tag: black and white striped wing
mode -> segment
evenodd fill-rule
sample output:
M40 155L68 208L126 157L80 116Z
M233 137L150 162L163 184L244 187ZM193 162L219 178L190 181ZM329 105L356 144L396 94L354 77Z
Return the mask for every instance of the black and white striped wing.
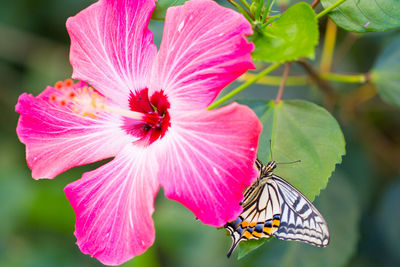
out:
M243 205L244 206L243 211L240 216L245 224L246 225L248 224L254 227L254 225L260 225L260 230L263 229L266 222L269 221L271 222L271 227L273 226L272 222L275 217L274 216L280 214L280 210L279 193L276 189L271 187L267 185L260 185L253 191L249 195L255 194L252 197L253 200ZM259 232L261 236L253 236L257 238L266 236L261 235L263 233L269 237L274 229L269 229L265 228L265 232ZM250 196L247 197L250 198Z
M226 223L225 228L229 231L232 238L232 245L227 255L229 257L241 241L253 239L268 238L276 231L277 231L279 226L280 210L279 193L277 189L266 184L248 188L245 193L245 201L243 211L237 219Z
M281 207L281 220L279 228L273 235L278 238L284 240L289 240L305 242L320 247L326 247L329 243L329 230L326 222L320 213L314 206L305 196L292 186L281 178L275 175L270 177L269 186L275 187L279 192Z

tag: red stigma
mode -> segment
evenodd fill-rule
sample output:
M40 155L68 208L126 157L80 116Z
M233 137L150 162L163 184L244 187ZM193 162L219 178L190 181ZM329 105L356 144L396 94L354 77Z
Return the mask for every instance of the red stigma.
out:
M156 92L150 97L149 97L147 88L141 90L141 91L131 92L129 100L129 106L131 110L145 114L145 117L143 121L138 121L131 119L126 119L125 122L124 129L130 134L140 139L135 142L144 145L149 145L158 139L164 136L170 124L170 119L168 111L170 105L163 91Z

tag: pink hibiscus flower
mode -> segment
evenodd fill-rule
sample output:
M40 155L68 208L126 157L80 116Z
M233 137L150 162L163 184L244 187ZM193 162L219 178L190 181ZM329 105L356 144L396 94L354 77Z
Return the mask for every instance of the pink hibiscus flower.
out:
M68 20L67 28L71 38L70 60L74 70L73 78L83 81L74 84L71 80L57 83L55 87L48 87L37 97L25 93L20 96L15 110L21 114L17 129L20 140L26 145L27 161L34 178L52 178L69 168L113 157L114 159L98 169L83 174L82 178L68 185L64 190L76 214L76 241L82 251L109 265L120 264L145 251L154 241L155 236L152 218L155 197L161 185L167 197L180 202L192 211L198 219L207 224L220 227L227 221L237 217L241 210L242 191L257 176L253 168L261 126L255 114L247 107L235 103L219 109L209 111L205 109L225 86L253 66L250 55L253 47L243 36L251 34L251 26L242 16L209 0L192 0L183 6L168 8L163 37L159 51L152 41L153 34L147 28L155 0L101 0Z

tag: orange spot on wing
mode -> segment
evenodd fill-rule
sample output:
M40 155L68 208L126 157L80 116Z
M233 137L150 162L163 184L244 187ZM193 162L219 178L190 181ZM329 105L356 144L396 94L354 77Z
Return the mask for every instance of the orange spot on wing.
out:
M250 239L252 236L250 232L248 231L246 231L243 235L245 238Z
M251 227L255 227L256 226L256 222L252 222L252 224L251 222L249 226Z
M277 227L275 228L279 227L280 223L280 220L276 219L274 219L273 222L273 227Z
M249 226L249 222L247 221L243 221L242 224L242 228L245 228Z
M272 231L271 232L271 228L269 227L264 227L263 232L268 235L270 236Z
M262 234L263 233L253 232L253 236L258 237L256 238L260 238Z

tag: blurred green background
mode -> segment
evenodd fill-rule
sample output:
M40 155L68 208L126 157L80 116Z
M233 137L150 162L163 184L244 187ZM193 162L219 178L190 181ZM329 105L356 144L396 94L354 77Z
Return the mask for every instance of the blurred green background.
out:
M332 84L342 98L332 113L342 126L347 144L347 153L331 178L328 186L314 202L325 217L331 229L332 242L328 248L322 249L303 244L273 240L267 242L260 248L239 261L234 257L228 260L225 256L232 240L223 230L203 225L185 208L176 202L165 199L161 191L157 199L154 217L156 229L156 243L146 252L123 266L266 266L273 264L283 266L400 266L400 109L385 104L377 96L360 102L362 96L355 85ZM75 243L74 230L75 216L63 192L65 185L79 178L82 173L100 166L103 162L73 169L52 180L33 181L25 160L25 147L18 141L15 131L19 115L13 110L19 95L24 92L37 95L48 85L71 76L72 70L68 60L69 40L65 26L66 19L95 1L86 0L17 0L0 2L0 106L1 112L0 153L0 266L102 266L97 260L81 253ZM339 30L338 39L337 69L350 72L365 72L369 70L378 54L390 40L400 35L400 31L358 35ZM317 89L311 86L293 86L286 89L284 99L308 99L320 104L321 100ZM257 85L240 94L239 98L274 98L278 87ZM160 43L163 23L152 21L150 26L155 35L155 42ZM302 73L295 66L292 73ZM324 19L321 25L323 39Z

